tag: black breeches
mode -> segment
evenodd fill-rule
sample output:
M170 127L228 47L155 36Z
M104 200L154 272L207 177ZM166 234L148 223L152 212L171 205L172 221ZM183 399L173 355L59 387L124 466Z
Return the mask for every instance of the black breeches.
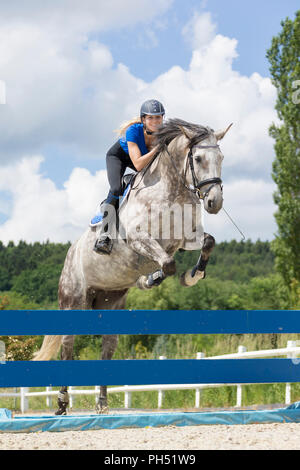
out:
M107 174L110 187L110 193L115 196L121 196L121 180L124 174L127 167L131 168L134 170L136 170L129 156L123 149L118 140L109 150L106 156Z

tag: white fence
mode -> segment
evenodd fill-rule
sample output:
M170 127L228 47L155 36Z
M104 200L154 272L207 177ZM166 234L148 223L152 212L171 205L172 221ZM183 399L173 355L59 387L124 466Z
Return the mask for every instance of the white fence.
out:
M201 390L209 388L214 388L226 386L237 386L237 394L236 407L242 407L242 385L240 384L180 384L140 385L112 387L107 389L108 394L124 392L124 408L131 408L131 396L132 392L158 391L158 408L162 408L164 395L164 391L169 390L195 390L195 408L200 408L201 396ZM209 357L205 358L205 353L197 352L197 359L203 359L207 360L212 359L228 359L259 358L283 356L300 361L300 359L295 359L300 353L300 347L297 347L298 341L287 341L287 348L255 351L247 351L244 346L239 346L237 353ZM23 414L29 409L28 402L29 398L37 396L46 396L46 407L52 407L52 396L57 396L58 391L54 391L49 387L43 392L30 392L28 388L22 388L14 393L1 393L0 397L11 397L20 398L21 403L20 407ZM85 390L69 387L70 404L70 408L74 408L74 398L78 395L95 395L95 400L99 394L100 386L93 387L95 388ZM286 383L285 396L285 404L291 404L291 384ZM158 359L167 359L163 355Z

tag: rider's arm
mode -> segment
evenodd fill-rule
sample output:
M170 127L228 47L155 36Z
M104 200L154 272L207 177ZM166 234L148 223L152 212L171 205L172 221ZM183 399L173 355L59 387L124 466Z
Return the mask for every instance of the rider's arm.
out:
M128 141L128 143L127 141L128 147L129 155L137 171L140 171L152 160L156 153L156 147L155 147L149 152L141 156L141 152L138 145L136 143Z

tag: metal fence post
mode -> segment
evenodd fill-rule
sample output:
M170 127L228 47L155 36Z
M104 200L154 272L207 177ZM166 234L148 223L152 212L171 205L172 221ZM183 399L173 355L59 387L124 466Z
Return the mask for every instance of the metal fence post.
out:
M97 405L100 393L100 386L95 386L95 393L96 391L95 396L95 405Z
M124 408L126 409L131 408L131 402L132 396L131 392L125 390L124 399ZM127 387L128 387L128 385L124 386Z
M46 398L46 406L51 409L52 407L52 397L51 395L47 395ZM46 389L47 392L52 391L52 387L51 386L47 386Z
M20 401L21 413L24 414L28 409L28 399L26 396L29 390L29 388L25 387L21 387L20 390Z
M74 398L72 394L72 390L75 388L73 386L69 386L69 408L72 409L74 405Z
M237 386L237 398L236 407L241 407L242 405L242 386L243 385L239 384ZM247 348L243 346L238 346L238 354L241 354L247 351Z
M290 403L291 405L291 383L286 383L285 394L285 404L289 405ZM297 347L295 346L297 345L296 341L290 340L287 343L287 348ZM289 353L288 355L287 353L287 358L293 358L294 356L294 354L293 353Z
M197 388L195 392L195 408L200 408L201 392L201 390ZM196 360L197 359L201 359L205 357L205 353L201 352L197 352Z
M163 392L165 391L159 390L158 393L158 407L159 409L162 408L162 405L165 393ZM159 360L163 360L168 359L164 356L159 356Z

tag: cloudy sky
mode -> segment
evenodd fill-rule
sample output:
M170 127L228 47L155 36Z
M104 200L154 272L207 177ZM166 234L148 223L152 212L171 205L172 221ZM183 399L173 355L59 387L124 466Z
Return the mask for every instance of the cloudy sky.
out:
M105 166L105 153L117 138L114 131L122 121L137 115L142 101L155 97L164 103L168 117L177 117L217 129L234 122L234 126L222 142L224 194L224 207L249 239L271 240L276 230L272 194L275 188L270 175L274 155L272 139L268 135L268 128L277 118L274 109L276 93L271 83L265 53L273 38L280 30L280 21L286 17L293 18L298 6L297 0L254 0L250 2L213 0L71 0L0 0L0 95L5 83L6 104L0 104L0 238L5 244L10 240L66 242L75 240L87 226L98 202L105 198L108 188ZM213 234L218 241L242 238L223 212L205 217L205 230Z

